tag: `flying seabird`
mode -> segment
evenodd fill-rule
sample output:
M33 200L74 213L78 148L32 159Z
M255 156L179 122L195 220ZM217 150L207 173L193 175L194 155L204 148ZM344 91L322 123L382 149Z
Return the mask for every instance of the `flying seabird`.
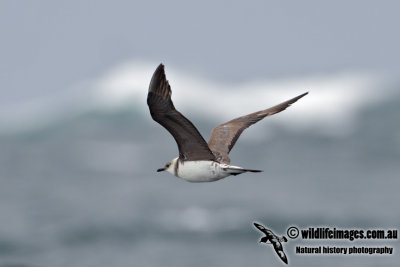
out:
M273 107L234 119L218 126L213 129L208 144L201 135L194 125L175 108L171 99L172 92L164 70L164 65L160 64L153 74L148 91L147 102L153 119L167 129L174 138L178 146L179 156L173 159L162 168L156 171L166 171L178 177L190 182L212 182L226 177L232 175L236 175L247 172L261 172L261 170L248 169L236 166L230 165L230 159L228 155L243 131L250 126L264 118L284 110L299 99L309 93L307 92Z
M288 260L283 250L283 246L282 246L281 242L287 242L287 238L284 236L280 238L277 236L270 230L259 224L254 222L255 227L265 234L265 236L261 238L259 242L261 243L265 243L270 242L267 244L272 244L276 252L279 257L284 263L288 264Z

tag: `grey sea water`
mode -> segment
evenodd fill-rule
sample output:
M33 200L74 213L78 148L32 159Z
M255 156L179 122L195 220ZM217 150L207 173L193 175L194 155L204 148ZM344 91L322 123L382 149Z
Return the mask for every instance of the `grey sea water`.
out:
M258 221L279 235L286 235L286 229L293 225L304 228L319 226L356 229L400 229L399 195L400 151L400 99L398 95L380 104L364 107L353 126L354 131L346 135L335 136L327 135L312 130L292 131L273 123L274 119L268 118L254 127L257 132L269 131L268 137L253 141L248 138L240 139L231 154L232 162L239 166L264 169L262 174L246 174L207 184L192 184L155 170L177 155L176 146L171 136L148 116L126 107L106 112L88 112L69 119L61 119L45 127L0 135L0 266L145 266L283 266L271 246L257 244L261 234L251 224ZM290 264L297 266L399 266L399 241L328 242L330 246L345 245L389 246L394 248L394 255L322 256L307 256L294 254L296 245L319 245L318 241L308 243L298 239L290 240L284 246ZM192 119L207 139L215 123L198 116ZM284 112L296 112L294 106Z

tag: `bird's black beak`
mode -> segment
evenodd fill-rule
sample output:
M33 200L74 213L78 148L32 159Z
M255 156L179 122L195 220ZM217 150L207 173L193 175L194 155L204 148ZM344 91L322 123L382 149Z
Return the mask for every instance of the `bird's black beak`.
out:
M164 167L162 168L157 169L157 172L165 171L166 168Z

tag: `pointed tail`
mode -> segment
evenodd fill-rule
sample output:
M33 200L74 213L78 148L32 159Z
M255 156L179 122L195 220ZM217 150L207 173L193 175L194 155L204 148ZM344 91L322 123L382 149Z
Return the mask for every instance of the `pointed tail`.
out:
M257 173L260 172L264 172L262 170L248 169L242 169L246 172L253 172Z
M246 172L253 172L257 173L258 172L262 172L262 170L248 169L243 168L235 166L229 166L225 168L222 169L228 172L230 174L235 176Z

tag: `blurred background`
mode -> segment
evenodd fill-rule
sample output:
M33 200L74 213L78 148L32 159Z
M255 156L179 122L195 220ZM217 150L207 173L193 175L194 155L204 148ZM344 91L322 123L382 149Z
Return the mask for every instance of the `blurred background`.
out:
M185 1L20 1L2 0L0 7L0 266L264 266L283 266L271 247L257 244L261 234L251 225L255 220L283 236L292 224L303 228L315 227L399 229L400 147L400 37L398 33L400 4L396 1L203 1L196 3ZM268 118L246 130L231 153L232 164L264 170L263 174L246 174L207 184L192 184L156 170L178 154L176 144L167 131L151 119L146 102L147 89L153 72L161 61L166 67L166 73L172 87L175 106L193 122L207 141L213 127L235 117L272 106L307 91L309 94L284 112ZM331 246L365 245L395 247L395 256L305 256L295 255L295 245L314 246L321 243L296 240L283 244L290 263L300 266L377 266L398 266L399 241L329 242Z

